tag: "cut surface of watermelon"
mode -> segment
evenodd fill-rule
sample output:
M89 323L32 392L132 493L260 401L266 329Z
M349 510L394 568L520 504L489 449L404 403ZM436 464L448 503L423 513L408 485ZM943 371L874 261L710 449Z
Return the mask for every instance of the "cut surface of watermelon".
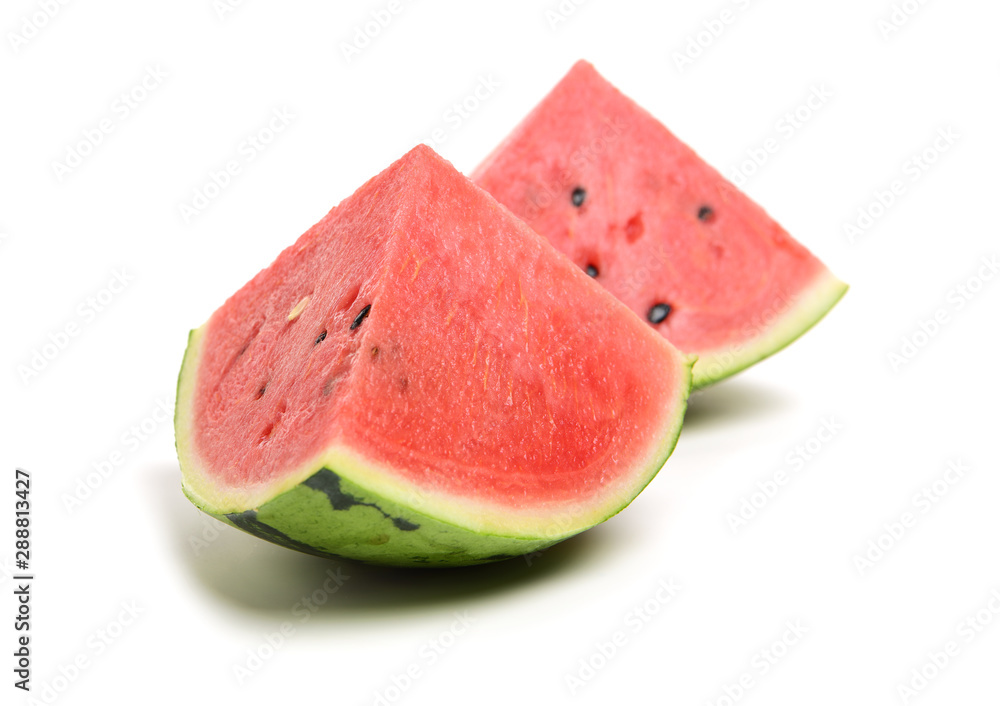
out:
M418 146L341 203L219 308L190 338L178 385L176 436L185 494L204 511L268 540L304 551L389 564L470 564L533 551L591 527L625 507L660 469L676 442L690 385L690 360L655 333L545 241L426 146Z
M775 221L651 115L600 76L591 64L581 60L474 172L471 177L684 352L698 356L693 380L696 388L720 380L781 349L817 322L843 295L848 288Z

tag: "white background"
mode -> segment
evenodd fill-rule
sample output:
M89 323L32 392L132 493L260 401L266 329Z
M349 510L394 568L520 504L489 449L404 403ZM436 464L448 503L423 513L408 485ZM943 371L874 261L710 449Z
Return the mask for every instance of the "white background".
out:
M397 703L615 703L726 704L725 687L750 674L740 704L999 704L1000 623L990 594L1000 588L997 374L1000 279L975 282L982 258L1000 254L996 219L1000 57L996 2L905 2L912 15L889 35L878 26L894 12L890 1L663 3L590 0L556 23L552 3L410 2L349 62L341 49L387 3L246 2L221 16L211 0L174 3L69 2L46 20L34 1L8 0L0 13L0 257L2 356L2 554L12 562L13 468L33 473L33 696L54 685L59 704L203 703L231 699L246 703L372 704L381 693ZM827 319L793 346L741 375L695 396L679 445L664 470L625 513L535 559L449 572L393 571L343 563L344 586L323 594L329 563L269 545L201 516L181 495L171 427L156 408L170 405L187 333L327 210L438 127L446 131L438 151L468 173L579 58L585 58L727 175L770 138L778 145L744 188L853 288ZM3 574L2 702L26 701L12 686L12 582ZM186 222L178 210L232 158L242 170L205 210ZM777 470L790 478L737 532L726 518ZM897 688L952 640L958 653L908 702ZM284 108L295 117L252 161L240 144ZM112 130L61 181L55 167L105 118ZM916 521L865 571L856 562L905 511ZM18 369L73 323L79 333L26 382ZM731 19L690 64L679 69L676 58L726 8ZM903 365L890 360L940 308L949 317ZM918 506L913 497L943 478L950 460L970 468L936 502ZM808 631L762 674L761 653L782 637L790 620ZM485 78L500 86L460 121L448 112ZM96 467L117 452L120 463L82 501L66 505ZM815 90L832 94L792 132L781 121ZM127 116L118 96L139 86L147 71L166 73ZM116 271L132 279L100 313L85 313ZM852 240L845 231L861 208L878 216ZM619 631L625 644L604 662L595 648ZM888 208L870 207L898 179L904 191ZM234 667L247 666L249 651L267 658L241 684ZM969 642L959 624L977 613L986 626ZM276 651L265 642L287 620L295 630ZM672 579L680 589L669 602L656 602L659 581ZM457 610L475 621L462 635L448 636ZM566 677L581 678L581 659L598 666L574 692ZM312 614L299 601L318 589L326 604ZM840 427L825 443L814 437L826 419ZM431 664L429 641L455 642ZM944 152L933 147L939 129L956 134ZM139 617L122 628L122 605L134 602ZM927 151L934 164L914 172L912 158ZM956 286L979 287L959 309ZM633 611L648 602L657 613L644 623Z

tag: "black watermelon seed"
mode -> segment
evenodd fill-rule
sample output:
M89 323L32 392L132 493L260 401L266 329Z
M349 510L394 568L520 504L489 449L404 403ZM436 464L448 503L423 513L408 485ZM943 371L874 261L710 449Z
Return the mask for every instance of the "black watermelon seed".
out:
M654 324L658 324L664 321L671 312L671 306L668 304L662 303L658 303L651 307L647 315L649 321Z
M259 389L257 395L257 399L259 399L263 397L266 391L267 387L267 383L264 383Z
M586 191L581 187L576 187L573 191L571 197L572 204L576 207L580 207L584 203L586 196Z
M704 222L708 222L713 217L714 213L713 209L706 205L700 207L697 215L698 219Z
M350 327L350 330L354 330L360 326L363 321L369 313L371 308L371 304L364 307L359 313L354 320Z
M315 340L314 345L316 345L322 342L327 336L327 330L323 330Z
M597 277L599 273L598 269L592 264L588 264L585 269L587 275L593 278Z

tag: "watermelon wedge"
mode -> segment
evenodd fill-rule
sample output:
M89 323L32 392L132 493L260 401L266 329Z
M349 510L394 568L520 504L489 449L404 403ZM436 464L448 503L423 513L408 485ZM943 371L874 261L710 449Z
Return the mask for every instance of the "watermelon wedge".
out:
M473 173L471 177L684 352L698 356L694 369L695 388L721 380L783 348L822 318L848 289L815 257L754 203L653 117L600 76L591 64L581 60Z
M191 335L179 379L175 426L184 493L203 511L259 537L301 551L396 565L452 565L488 562L540 549L596 525L624 508L658 472L676 444L689 390L691 362L517 218L426 146L418 146L341 203L226 302Z

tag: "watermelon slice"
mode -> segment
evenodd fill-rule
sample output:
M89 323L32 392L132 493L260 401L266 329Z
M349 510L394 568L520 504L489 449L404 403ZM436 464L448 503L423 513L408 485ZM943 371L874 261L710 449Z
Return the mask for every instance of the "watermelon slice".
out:
M626 506L660 469L676 443L690 385L691 362L524 224L427 147L420 145L345 200L226 302L190 338L178 384L176 438L185 494L205 512L265 539L306 552L398 565L449 565L482 563L537 550L598 524Z
M847 288L821 262L754 203L648 113L602 78L589 63L580 61L471 176L474 181L496 197L681 350L699 357L694 369L694 386L701 387L726 377L778 351L814 325L842 297Z

